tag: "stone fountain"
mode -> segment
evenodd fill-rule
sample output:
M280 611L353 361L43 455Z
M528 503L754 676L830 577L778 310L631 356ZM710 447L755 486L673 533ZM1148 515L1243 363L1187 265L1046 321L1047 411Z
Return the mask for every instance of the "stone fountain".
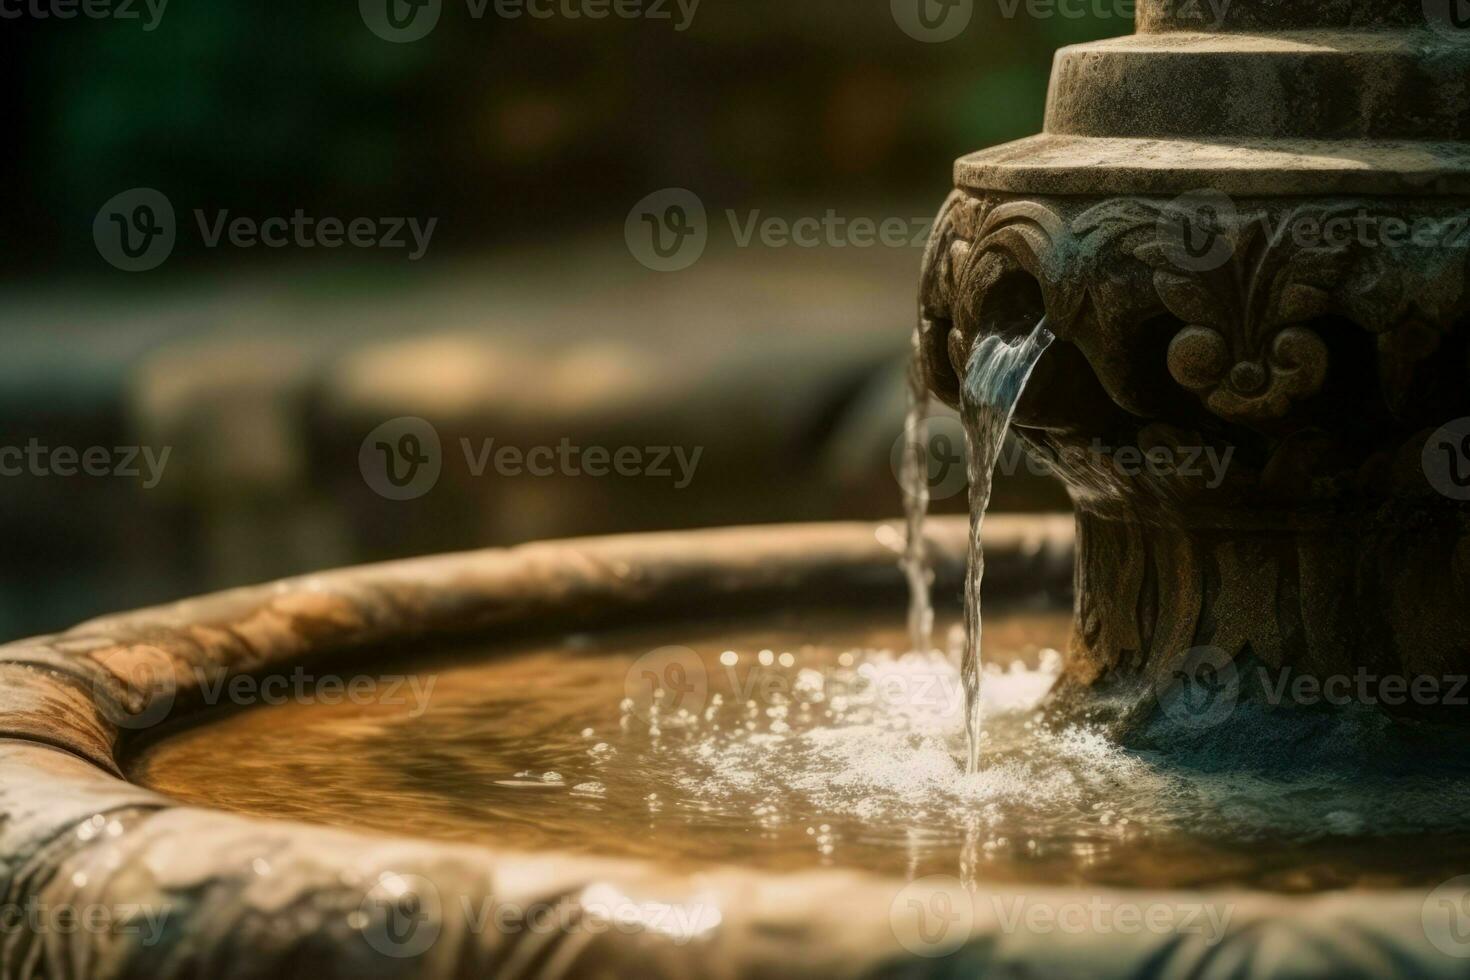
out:
M923 271L921 340L929 386L951 405L975 338L1028 332L1045 312L1056 335L1016 413L1026 441L1064 477L1077 504L1076 629L1066 686L1140 695L1203 650L1320 675L1358 670L1436 676L1464 669L1470 626L1470 407L1464 207L1470 196L1470 32L1461 38L1450 7L1389 0L1141 0L1138 35L1060 53L1043 135L962 159ZM147 729L172 720L211 724L208 690L313 663L370 664L432 644L682 622L695 610L862 608L904 594L889 527L843 526L725 530L544 544L328 572L95 620L0 651L0 977L913 976L1463 975L1470 876L1449 877L1437 887L1297 895L1234 890L1155 891L929 879L908 882L850 870L779 874L726 865L701 872L569 851L529 853L315 825L190 806L129 780L127 761ZM1070 537L1052 518L990 521L990 590L1045 588L1067 573ZM1022 905L1056 923L1085 908L1178 909L1209 904L1231 911L1222 934L1089 927L1035 930L1006 917ZM637 918L607 929L608 893L644 909L698 909L697 930L677 935ZM486 930L464 911L493 902L521 911L555 903L578 927L544 930L517 919ZM12 928L57 908L155 916L156 934L127 919L101 928ZM929 531L939 591L958 591L964 527L941 521Z
M959 373L977 336L1022 334L1045 313L1058 341L1040 363L1015 418L1027 444L1066 481L1077 509L1076 617L1066 685L1145 691L1207 662L1215 672L1243 662L1315 678L1350 675L1445 678L1470 664L1470 288L1470 24L1456 18L1455 0L1333 0L1329 2L1139 0L1136 35L1063 49L1056 57L1043 134L961 158L923 270L921 343L931 390L956 405Z

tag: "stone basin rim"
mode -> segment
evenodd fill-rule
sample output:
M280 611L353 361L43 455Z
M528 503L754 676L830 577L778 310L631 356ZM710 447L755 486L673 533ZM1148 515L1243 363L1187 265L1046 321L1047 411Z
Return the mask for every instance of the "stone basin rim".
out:
M580 540L428 558L321 573L92 620L62 633L0 646L0 889L10 902L35 899L53 906L107 903L167 909L172 932L155 948L88 931L0 934L0 975L193 977L203 962L230 963L235 976L283 976L309 967L313 976L485 976L495 968L538 963L537 975L856 976L923 965L934 947L916 946L900 920L907 899L965 895L945 881L905 883L859 872L757 873L733 867L680 876L643 863L547 853L522 854L243 816L182 805L122 779L116 760L131 723L153 711L159 694L129 683L138 662L187 664L230 674L291 665L314 653L497 629L551 612L594 622L619 609L640 615L694 598L766 597L791 593L815 602L901 588L894 549L878 539L880 525L846 524L718 530ZM1421 891L1293 897L1248 893L1147 893L1102 889L986 887L978 893L1003 904L1012 897L1057 908L1110 895L1134 903L1219 901L1233 907L1232 927L1217 945L1190 934L1032 934L1002 927L989 903L977 903L960 952L932 960L936 971L957 967L1123 976L1203 970L1219 957L1269 970L1293 952L1341 949L1343 960L1451 976L1463 965L1425 942ZM704 903L720 910L720 923L681 943L656 931L544 934L471 929L452 909L455 896L527 903L563 899L584 909L593 886L645 901ZM1054 587L1070 578L1071 517L996 517L987 522L991 582ZM434 941L411 956L386 953L367 939L380 923L370 899L387 875L414 882L442 902L423 906ZM956 584L966 530L964 519L934 521L929 536L942 588Z

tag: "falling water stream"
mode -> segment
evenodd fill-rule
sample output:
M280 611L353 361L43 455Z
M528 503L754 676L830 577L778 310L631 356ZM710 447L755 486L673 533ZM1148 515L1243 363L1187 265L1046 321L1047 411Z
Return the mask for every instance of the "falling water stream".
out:
M978 772L982 731L982 705L979 689L981 674L981 586L984 570L982 527L991 496L994 468L1016 406L1037 361L1054 339L1043 318L1028 335L1014 340L990 335L977 342L969 359L961 391L961 410L966 442L966 473L969 487L970 537L965 593L965 644L960 669L966 702L967 774ZM915 331L908 381L908 409L904 429L905 449L901 477L905 508L906 544L901 562L910 590L908 625L911 651L929 653L933 614L930 590L932 579L925 548L923 528L929 502L926 438L929 397L922 368L919 330Z
M906 577L909 590L908 633L911 652L926 653L930 652L934 613L930 592L933 577L928 558L924 535L924 524L930 500L927 441L928 437L927 415L930 399L923 368L920 330L916 327L908 375L908 406L904 429L904 450L900 478L905 511L905 545L900 564Z
M965 619L966 641L960 672L966 700L967 774L978 773L983 707L979 691L981 672L981 587L984 571L982 525L989 505L995 464L1016 406L1038 359L1054 339L1043 318L1028 335L1015 341L990 335L980 340L971 353L961 391L961 405L966 441L966 469L969 487L970 534L965 593Z

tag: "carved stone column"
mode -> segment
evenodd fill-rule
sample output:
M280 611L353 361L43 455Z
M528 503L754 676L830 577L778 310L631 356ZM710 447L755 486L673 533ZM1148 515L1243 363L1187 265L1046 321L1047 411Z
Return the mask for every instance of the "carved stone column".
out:
M1045 311L1058 340L1039 365L1016 417L1023 439L1061 475L1076 502L1079 542L1075 634L1065 682L1085 686L1161 681L1198 646L1307 674L1448 675L1470 667L1470 280L1470 24L1457 28L1452 0L1328 0L1324 2L1140 0L1137 35L1061 50L1055 63L1044 134L961 158L926 260L922 286L923 344L931 389L954 405L958 373L977 335L1025 332Z

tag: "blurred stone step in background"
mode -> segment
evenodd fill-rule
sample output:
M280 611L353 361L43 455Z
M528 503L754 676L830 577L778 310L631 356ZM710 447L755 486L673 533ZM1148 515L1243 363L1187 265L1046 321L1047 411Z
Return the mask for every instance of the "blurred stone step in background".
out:
M0 601L0 636L39 632L106 609L361 561L570 535L743 523L892 516L901 509L890 457L901 427L918 249L710 249L695 266L673 275L648 272L604 240L444 264L418 278L350 269L197 283L187 290L120 294L12 293L4 300L8 355L0 365L0 446L143 447L170 451L157 486L143 488L144 478L19 475L0 480L0 520L14 555ZM359 453L369 432L405 415L427 420L440 441L440 473L432 488L409 500L386 499L365 478ZM637 449L647 469L665 449L661 474L593 476L557 460L552 476L527 473L524 453L564 445L585 451ZM997 507L1043 509L1067 506L1064 495L1023 472L998 486ZM937 485L936 511L962 511L962 485ZM486 442L520 452L521 467L497 467Z

